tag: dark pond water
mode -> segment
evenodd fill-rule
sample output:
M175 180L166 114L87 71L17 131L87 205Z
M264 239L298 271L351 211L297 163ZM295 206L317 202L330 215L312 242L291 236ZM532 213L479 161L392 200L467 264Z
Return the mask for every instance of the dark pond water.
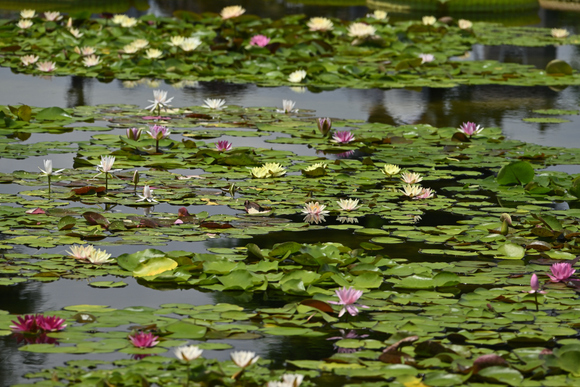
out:
M342 89L323 91L284 87L270 88L214 82L203 82L177 89L161 81L153 85L125 83L116 80L109 83L77 77L36 77L13 73L8 69L0 67L0 105L25 104L44 107L51 106L71 107L81 105L114 104L133 104L144 107L155 89L168 90L176 107L202 105L204 98L225 98L228 105L255 106L281 106L283 98L295 100L297 108L311 110L314 116L356 119L393 125L424 123L439 127L458 127L462 122L473 121L485 127L501 127L506 137L549 146L580 147L580 118L571 115L569 123L551 124L528 123L521 120L533 116L532 111L538 109L578 109L580 101L580 87L569 87L561 90L539 87L465 86L449 89L422 89L370 90ZM249 308L284 305L289 299L230 293L206 293L190 289L151 289L130 278L124 278L129 286L122 289L93 289L81 281L62 280L48 284L28 283L0 288L0 309L15 313L32 313L77 304L106 304L116 308L141 305L156 307L166 302L195 304L234 303ZM294 338L270 338L262 340L235 342L236 349L252 349L279 364L286 359L304 358L304 354L317 359L329 356L335 351L331 341ZM312 16L331 16L349 20L363 16L369 11L364 2L353 1L354 5L342 6L303 5L298 2L244 0L235 3L244 6L249 13L265 17L278 18L284 15L302 13ZM566 46L535 49L475 46L467 59L494 59L506 62L526 63L542 68L552 59L563 59L580 70L580 56L576 48ZM3 337L0 346L0 386L27 381L21 376L27 372L59 365L78 356L51 356L19 352L17 343L11 337ZM171 15L175 10L183 9L195 12L217 12L232 1L148 1L109 1L101 11L127 13L133 16L146 14ZM251 241L265 248L275 243L301 237L303 242L338 241L355 246L369 238L353 236L351 232L324 230L307 233L277 233L266 236L257 236ZM523 17L524 24L564 28L574 32L578 31L579 19L578 14L539 10ZM175 243L160 249L203 252L210 247L244 246L249 240L211 240L197 243ZM20 8L67 7L67 2L46 3L37 1L7 2L0 1L0 17L15 18ZM82 140L94 133L88 132L60 135L34 134L25 142L31 144L42 141ZM458 219L435 213L424 216L425 224L455 223ZM399 255L414 256L423 245L418 242L396 247ZM32 157L26 160L19 160L16 169L35 170L43 158ZM57 168L72 168L73 154L52 157ZM87 9L96 14L103 1L86 1L71 11ZM114 255L141 250L140 245L107 248ZM237 145L278 146L253 140L231 138ZM312 155L313 151L304 146L279 146L302 155ZM366 217L360 224L381 227L383 220ZM15 164L2 159L0 172L13 172ZM550 168L572 173L580 173L580 165ZM20 252L62 252L62 249L36 249L21 248ZM0 185L1 193L18 193L18 187ZM155 209L161 212L176 212L176 207L165 205ZM208 357L224 357L223 351L209 352ZM417 15L391 15L397 21ZM227 208L215 208L213 213L229 213ZM511 23L522 23L515 14ZM124 358L120 354L105 358ZM140 211L123 208L123 212Z

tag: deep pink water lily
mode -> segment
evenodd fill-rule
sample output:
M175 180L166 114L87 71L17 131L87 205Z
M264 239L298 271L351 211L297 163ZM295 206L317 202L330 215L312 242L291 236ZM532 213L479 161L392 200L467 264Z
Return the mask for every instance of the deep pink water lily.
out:
M576 270L572 268L571 264L567 262L560 263L556 263L551 266L551 271L553 275L548 275L552 282L562 282L566 280L575 273Z
M154 335L150 332L147 333L143 332L138 332L133 336L129 335L129 339L134 346L140 348L149 348L153 347L159 343L159 337Z
M251 38L250 43L251 46L255 46L264 47L269 43L270 40L271 39L263 35L256 35Z
M46 332L55 332L63 330L68 324L64 324L65 319L55 316L48 316L36 315L36 323L40 329Z
M234 145L230 142L225 140L221 141L218 141L216 144L216 149L221 152L226 151L228 151L232 149L232 145Z
M332 137L334 142L340 143L342 144L349 143L355 140L355 138L350 131L337 131Z
M26 333L49 332L54 332L63 330L68 325L64 324L65 319L55 316L31 315L26 315L22 316L18 316L17 321L12 321L13 325L9 327L16 332Z
M339 313L338 317L341 317L344 313L348 311L350 315L355 316L358 314L358 310L357 306L363 308L368 308L364 305L356 304L356 301L363 295L363 291L355 289L351 287L348 288L344 287L335 291L335 292L339 300L338 302L334 301L327 301L330 303L344 306Z
M32 315L26 315L24 316L18 316L16 321L11 321L14 325L9 326L11 329L18 332L27 332L32 333L38 331L38 327L36 323L36 316Z

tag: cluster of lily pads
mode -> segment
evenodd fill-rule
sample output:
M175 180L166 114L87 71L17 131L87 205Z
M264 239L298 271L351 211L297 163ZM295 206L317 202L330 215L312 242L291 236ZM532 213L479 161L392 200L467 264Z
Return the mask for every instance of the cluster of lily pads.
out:
M321 17L307 18L302 15L294 15L275 20L248 15L243 8L232 13L227 6L221 14L181 12L170 18L147 15L137 19L121 15L105 18L76 19L54 12L37 13L33 10L22 11L20 20L4 22L0 64L21 72L40 74L75 75L104 78L117 78L131 81L147 77L164 78L176 83L201 80L219 80L266 85L307 85L314 88L435 86L446 87L462 84L488 84L547 85L578 84L579 80L567 63L557 60L544 71L526 65L499 63L495 61L457 61L453 59L470 51L473 44L495 45L504 44L531 46L578 44L580 40L563 29L521 28L507 28L497 24L478 23L462 20L449 24L427 15L422 20L390 24L384 12L378 11L351 22Z

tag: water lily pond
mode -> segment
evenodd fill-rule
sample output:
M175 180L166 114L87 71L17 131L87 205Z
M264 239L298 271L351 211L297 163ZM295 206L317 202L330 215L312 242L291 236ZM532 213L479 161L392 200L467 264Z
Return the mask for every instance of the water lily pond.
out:
M26 4L27 12L5 5L0 22L0 76L5 92L0 95L0 293L0 385L77 386L220 386L574 386L580 383L579 299L580 281L574 270L580 250L580 161L577 21L568 14L530 8L512 19L470 18L470 14L398 13L380 2L309 5L264 2L204 5L168 9L155 2L135 2L133 9L122 1L102 9Z

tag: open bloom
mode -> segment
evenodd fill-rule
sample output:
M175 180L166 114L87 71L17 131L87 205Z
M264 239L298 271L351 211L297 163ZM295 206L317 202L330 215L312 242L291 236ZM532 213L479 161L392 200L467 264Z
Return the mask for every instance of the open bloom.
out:
M404 183L409 184L413 184L421 182L423 179L420 174L412 172L405 172L401 174L401 179Z
M471 29L473 25L474 24L470 21L465 19L459 19L458 22L458 27L465 30L467 29Z
M128 16L124 14L117 14L113 16L111 20L113 24L121 24Z
M403 190L398 190L401 192L405 195L412 198L421 194L423 190L423 189L420 185L416 184L412 185L410 184L406 184L403 186Z
M74 48L74 51L79 54L85 56L93 55L96 51L95 48L89 46L85 46L80 48L78 46Z
M146 57L149 59L156 59L161 57L162 55L162 51L157 49L151 48L146 51Z
M202 44L201 40L197 37L191 37L183 40L179 45L183 50L187 52L195 50L198 47Z
M132 17L130 17L126 16L121 22L120 25L123 27L129 28L135 26L138 22L138 20Z
M159 343L159 337L154 335L150 332L146 333L142 332L139 332L133 336L129 335L129 339L134 346L140 348L149 348L153 347Z
M43 175L49 176L50 175L57 175L62 171L65 169L60 169L56 171L53 171L52 162L52 160L43 160L44 168L45 169L39 168Z
M69 28L69 31L75 38L79 38L83 36L84 34L79 31L81 30L73 28Z
M65 319L61 318L57 316L50 316L36 315L36 323L39 328L40 329L46 332L55 332L63 330L68 324L64 324Z
M553 28L551 31L551 33L552 37L557 38L565 38L569 36L569 32L565 29Z
M220 110L227 107L228 106L224 106L227 100L223 99L211 99L209 98L204 100L204 105L201 106L210 109Z
M150 203L153 202L155 202L156 204L157 201L152 194L151 190L149 186L150 185L145 185L143 189L143 195L137 195L141 198L136 202L146 201Z
M22 18L27 19L33 18L37 15L36 14L35 10L29 9L23 9L25 10L21 10L20 15Z
M255 46L264 47L268 44L270 40L271 39L264 35L259 34L261 35L256 35L251 38L249 43L251 47L252 46Z
M133 127L134 128L127 128L126 133L128 139L138 141L142 133L142 129Z
M95 249L94 246L90 245L84 246L78 245L74 245L70 247L70 251L66 251L69 255L69 257L79 260L83 260L85 261L89 259L89 258L93 253Z
M62 16L60 14L60 12L54 11L55 12L49 11L48 12L44 12L44 16L47 21L54 21L61 20L62 18Z
M566 280L575 273L576 270L572 268L571 264L567 262L560 263L556 263L552 265L550 269L551 269L552 275L547 274L550 278L551 282L562 282Z
M528 292L532 294L535 293L540 293L544 294L547 292L543 291L540 291L540 286L538 278L536 274L532 274L530 281L530 286L531 290Z
M167 91L159 90L154 90L153 92L154 96L154 100L149 100L147 101L152 103L152 104L144 108L146 109L150 109L151 113L152 112L157 109L163 109L168 110L166 109L172 105L169 104L173 99L175 97L167 98Z
M31 20L27 19L21 19L17 24L18 27L22 29L26 29L30 28L33 24L33 23Z
M99 56L94 55L90 55L83 58L83 63L85 67L91 67L95 66L99 64L101 60Z
M198 346L192 345L188 345L190 346L183 346L176 348L174 352L176 357L181 360L188 362L196 359L201 356L201 355L203 351Z
M36 63L38 61L39 57L34 55L25 55L20 58L23 65L26 66Z
M266 163L260 168L262 168L266 171L269 176L274 177L279 177L283 176L286 172L285 168L278 163Z
M367 14L366 17L373 18L379 20L385 20L387 17L387 12L380 10L376 10L371 14Z
M434 56L431 54L427 54L421 53L423 54L419 54L420 59L421 57L422 62L421 62L422 64L431 62L434 60Z
M140 48L131 43L132 44L128 44L123 47L123 52L127 54L133 54L137 52Z
M310 202L305 204L302 210L302 213L308 215L325 215L329 213L329 211L325 210L326 205L322 205L318 203L320 202Z
M39 71L46 72L51 72L55 70L56 70L56 66L54 62L46 61L44 62L38 62L37 64L37 68Z
M291 113L298 112L298 109L294 109L296 102L291 100L285 100L284 98L283 103L283 107L280 111L280 109L277 109L277 112L284 113Z
M228 151L232 149L232 143L228 141L224 140L220 141L219 140L216 144L216 149L221 152L226 151Z
M469 136L475 135L479 133L484 130L484 128L472 122L464 122L457 130Z
M235 6L228 6L223 8L220 13L221 17L225 20L225 19L234 18L240 16L246 12L246 10L242 7L238 5L233 5Z
M179 36L174 36L170 37L170 41L168 44L172 46L180 46L181 44L185 39L185 37L181 36L177 35Z
M89 255L87 259L90 263L98 265L105 263L113 262L113 260L109 259L112 256L104 250L97 249L93 249L93 251Z
M334 133L332 137L334 139L331 141L343 144L349 143L355 140L355 136L349 131L336 131L338 132Z
M330 303L344 306L339 313L338 317L341 317L344 313L348 311L351 316L355 316L358 314L358 310L357 306L364 308L367 308L367 306L355 304L362 295L363 291L355 289L351 287L348 288L344 287L343 288L336 290L335 293L339 300L338 302L334 301L327 301Z
M299 387L302 382L304 378L304 375L300 374L283 374L282 377L283 382L287 384L291 387Z
M256 356L255 352L249 351L235 351L230 353L231 359L238 367L245 368L257 362L260 356Z
M299 70L292 72L288 77L288 81L291 82L296 83L300 82L306 77L307 73L305 70Z
M321 17L313 17L308 21L307 25L310 31L329 31L333 29L333 24L331 20L327 18Z
M348 211L352 211L357 209L360 208L358 199L341 199L337 201L337 203L341 210Z
M351 24L348 28L348 35L355 38L366 38L366 37L374 35L376 31L375 27L372 26L364 23L358 22L356 22Z
M24 316L18 316L16 321L11 321L14 325L9 326L11 329L18 332L25 332L32 333L38 331L38 327L36 323L36 316L32 315L26 315Z
M422 22L423 24L428 26L430 25L434 25L436 21L436 18L433 16L423 16L422 18Z
M399 166L392 164L385 164L381 172L388 176L392 176L397 174L399 173L401 169Z
M421 199L426 199L430 198L434 196L434 193L431 188L422 188L421 192L417 195L412 198L417 200Z
M160 125L153 125L147 133L151 138L158 141L163 139L169 136L170 135L170 131L167 127Z
M149 43L146 39L137 39L130 43L132 45L138 49L141 49L146 47L150 44Z
M96 169L101 173L107 173L112 171L112 167L115 161L115 157L113 156L101 156L101 161L99 165L97 165Z

